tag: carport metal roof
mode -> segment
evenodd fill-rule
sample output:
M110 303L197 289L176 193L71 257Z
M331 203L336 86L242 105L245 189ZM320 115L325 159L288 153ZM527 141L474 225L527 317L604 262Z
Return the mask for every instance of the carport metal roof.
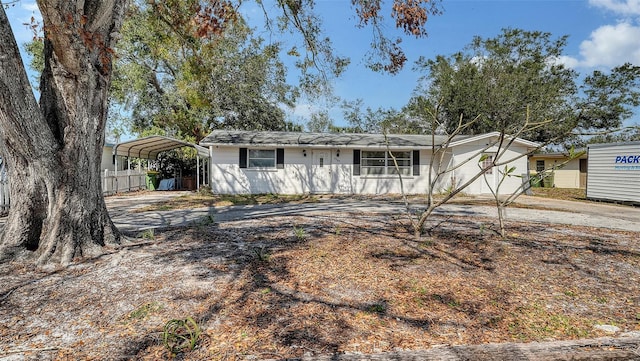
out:
M116 144L113 148L113 154L116 155L136 158L149 159L157 159L158 154L161 152L183 147L190 147L195 148L200 158L209 158L209 152L207 148L191 143L164 136L149 136L147 137L141 138Z

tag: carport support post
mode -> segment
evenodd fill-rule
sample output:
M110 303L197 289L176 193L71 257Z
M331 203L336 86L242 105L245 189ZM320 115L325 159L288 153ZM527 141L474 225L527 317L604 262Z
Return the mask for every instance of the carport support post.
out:
M116 150L114 148L115 166L114 174L115 186L113 192L114 194L117 193L118 189L118 158Z
M208 162L207 167L208 165L207 177L210 178L206 181L209 186L210 190L214 191L213 190L214 182L211 175L213 174L213 161L212 163L213 157L213 146L209 146L209 153Z
M197 155L197 159L196 176L196 190L199 190L200 180L200 160L199 155ZM197 153L197 150L196 151Z

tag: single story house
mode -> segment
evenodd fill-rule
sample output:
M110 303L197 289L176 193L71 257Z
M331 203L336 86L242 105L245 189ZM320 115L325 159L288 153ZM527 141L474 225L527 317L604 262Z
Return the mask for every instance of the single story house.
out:
M116 166L116 157L118 157L118 170L126 170L127 164L126 157L121 156L117 156L113 154L113 149L116 144L109 143L105 143L103 150L101 165L101 169L102 171L106 170L110 171L114 171Z
M289 194L318 193L353 194L398 194L402 192L401 183L406 194L425 194L429 187L429 171L432 155L432 137L428 135L402 135L322 133L237 131L215 130L199 144L209 148L210 158L210 182L213 193L222 194L255 194L266 193ZM480 166L490 164L499 150L495 144L500 134L495 132L481 135L456 137L448 146L440 163L450 171L443 175L437 185L436 192L444 192L453 185L461 185L477 174ZM501 160L514 160L508 165L516 168L514 175L528 175L527 154L537 148L539 144L522 139L516 138ZM499 181L499 170L491 169L487 174L488 183L481 176L463 191L469 194L491 193L489 187L495 188ZM522 177L508 177L501 186L501 193L509 193L518 189L523 181ZM445 136L435 136L436 148L446 141ZM402 176L401 182L392 157L387 150L392 151Z
M587 153L584 152L579 156L570 160L569 154L565 152L552 152L535 154L529 156L531 176L541 172L550 172L553 176L548 178L551 182L546 184L558 188L586 188L587 172Z

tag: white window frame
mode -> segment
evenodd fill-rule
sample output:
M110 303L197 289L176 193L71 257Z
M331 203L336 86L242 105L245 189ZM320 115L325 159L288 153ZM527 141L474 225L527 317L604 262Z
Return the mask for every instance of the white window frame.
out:
M392 157L387 150L361 150L360 158L360 175L369 177L384 176L397 176L398 174ZM392 150L398 163L398 167L403 177L413 176L413 151L409 150ZM377 157L366 157L367 153L383 153L384 157L379 156ZM367 160L372 161L380 161L385 165L372 165L371 163L367 164ZM369 169L380 169L383 171L379 173L369 173ZM400 153L407 153L409 157L399 157ZM402 165L403 161L408 162L406 165Z
M252 148L248 148L247 151L247 169L276 169L277 165L277 149ZM259 157L256 156L252 157L252 152L264 152L269 151L273 152L273 157L267 157L263 156ZM257 166L251 162L258 160L272 160L273 164L268 166L261 165Z

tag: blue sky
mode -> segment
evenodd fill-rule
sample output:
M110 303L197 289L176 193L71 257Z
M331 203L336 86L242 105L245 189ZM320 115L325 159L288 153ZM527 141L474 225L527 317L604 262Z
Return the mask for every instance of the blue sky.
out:
M337 54L351 58L351 65L344 75L334 83L335 93L345 100L363 99L365 105L374 108L401 108L409 99L421 74L412 70L413 62L421 56L433 58L437 55L449 55L461 50L477 35L484 37L494 37L507 27L550 32L555 37L570 35L562 62L582 73L589 73L595 69L606 70L626 62L640 66L640 0L442 0L444 14L430 18L427 23L428 37L419 39L404 37L403 46L408 58L407 66L396 76L375 73L364 67L364 59L369 47L371 32L369 28L360 29L355 26L354 13L349 0L316 0L317 10L324 20L323 28L328 36L333 40ZM22 1L6 11L19 43L30 40L32 35L22 23L27 22L32 15L38 17L35 2ZM312 110L323 105L302 98L292 114L300 119L307 117ZM336 124L343 125L340 108L334 106L330 113ZM640 123L640 115L636 115L629 123ZM255 13L248 8L248 16L260 16L259 11ZM392 32L393 26L390 22L388 29ZM386 12L391 13L387 3Z

